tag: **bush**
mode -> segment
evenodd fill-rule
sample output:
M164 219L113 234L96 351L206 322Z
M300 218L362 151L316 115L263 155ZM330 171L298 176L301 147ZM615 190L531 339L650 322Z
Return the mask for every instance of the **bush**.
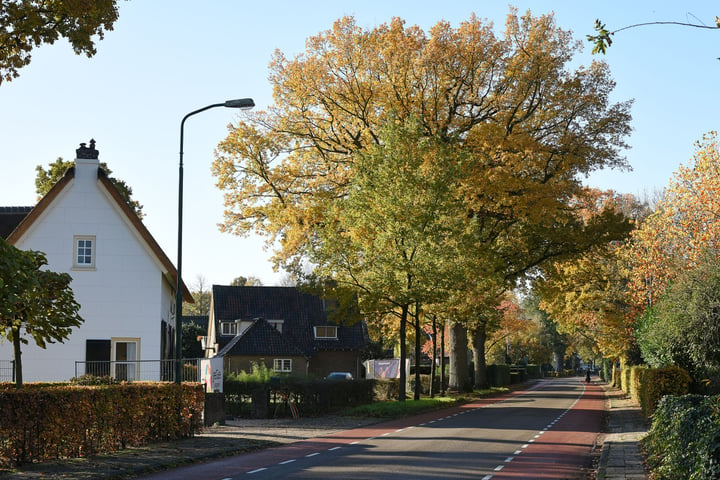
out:
M498 365L494 364L487 367L487 378L489 385L497 387L502 386L506 386L511 384L511 369L509 365L503 364Z
M201 384L183 384L182 410L178 410L179 386L169 383L137 383L97 386L55 385L51 386L26 384L23 389L6 388L0 390L0 466L10 467L24 463L44 461L59 458L82 457L97 453L107 452L131 446L138 446L154 441L168 440L190 436L201 428L201 412L204 407L204 392Z
M645 366L633 366L629 368L629 394L634 401L641 403L640 396L641 398L641 391L647 380L645 380L645 375L649 369Z
M538 379L542 378L542 370L540 365L530 364L526 366L526 369L528 378L533 379Z
M651 428L643 441L643 445L647 453L647 461L652 470L653 478L660 480L682 479L696 480L720 478L720 397L716 396L686 395L684 396L665 396L660 402L654 415Z
M623 368L620 373L620 387L625 393L630 394L630 378L631 368Z
M297 412L301 416L317 416L340 410L349 406L373 402L374 396L375 380L367 380L337 381L290 377L272 377L269 382L247 381L242 381L236 378L225 378L223 388L226 395L226 413L237 416L248 416L252 408L251 403L252 393L261 388L267 388L270 392L270 412L273 417L281 417L294 416Z
M691 380L689 373L681 368L677 367L667 367L658 369L647 369L642 377L642 384L639 390L638 399L644 415L648 418L653 414L663 396L668 395L684 395L688 393Z
M602 380L608 383L612 382L614 362L608 359L603 359L602 363L601 376Z

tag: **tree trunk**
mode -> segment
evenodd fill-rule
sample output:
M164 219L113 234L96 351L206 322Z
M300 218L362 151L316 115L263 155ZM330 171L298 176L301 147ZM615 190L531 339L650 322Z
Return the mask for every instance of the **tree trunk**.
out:
M470 388L467 351L468 351L467 338L467 331L465 326L453 321L450 325L449 332L450 354L449 388L463 392L469 392Z
M414 315L415 325L415 377L414 400L420 400L422 391L422 384L420 367L421 351L421 337L420 314L420 308L419 303L416 302Z
M437 323L436 316L433 316L432 321L432 347L431 362L430 379L429 392L430 398L434 398L435 394L436 361L437 353Z
M15 384L17 388L22 388L23 382L22 370L21 349L20 332L20 328L13 327L13 336L14 358Z
M398 400L402 402L406 400L406 390L407 374L405 366L407 357L406 338L407 319L408 315L409 306L406 304L401 306L401 313L399 337L400 337L400 373L398 395Z
M440 376L440 385L441 395L445 395L446 391L445 364L445 321L443 321L441 332L441 342L440 367L441 371Z
M562 373L564 369L563 361L564 357L564 348L563 351L554 350L553 355L553 365L556 371L560 373Z
M484 389L488 388L486 363L485 356L486 326L484 322L481 322L480 325L473 329L471 333L472 337L474 370L474 388L479 389Z

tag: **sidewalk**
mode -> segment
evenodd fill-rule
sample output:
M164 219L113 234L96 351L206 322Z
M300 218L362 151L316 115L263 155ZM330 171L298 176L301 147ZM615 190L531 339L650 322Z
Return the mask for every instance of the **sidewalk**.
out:
M604 437L601 455L596 480L644 480L648 478L644 470L639 446L639 442L647 432L648 425L642 415L640 406L621 390L603 384L607 399L608 423L608 432Z

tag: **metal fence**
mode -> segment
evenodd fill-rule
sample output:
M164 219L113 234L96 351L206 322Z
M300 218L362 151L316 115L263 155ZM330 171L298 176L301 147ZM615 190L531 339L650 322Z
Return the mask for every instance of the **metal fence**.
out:
M14 361L10 360L0 360L0 382L15 382L15 376Z
M117 361L75 361L75 377L90 375L98 377L108 377L123 381L158 381L175 382L175 359L165 360ZM195 359L183 359L182 381L191 382L200 382L200 358Z

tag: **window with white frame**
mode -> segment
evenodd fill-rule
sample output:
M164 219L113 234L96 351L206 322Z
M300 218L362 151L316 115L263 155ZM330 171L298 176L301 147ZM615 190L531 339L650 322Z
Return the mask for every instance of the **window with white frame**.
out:
M232 335L233 336L237 335L237 323L233 321L234 322L221 322L221 335L228 336Z
M273 369L275 372L288 373L292 373L292 359L274 359L273 365Z
M315 336L316 339L337 339L337 326L314 326Z
M95 236L74 236L74 259L73 266L76 268L94 268L95 266L96 241Z

